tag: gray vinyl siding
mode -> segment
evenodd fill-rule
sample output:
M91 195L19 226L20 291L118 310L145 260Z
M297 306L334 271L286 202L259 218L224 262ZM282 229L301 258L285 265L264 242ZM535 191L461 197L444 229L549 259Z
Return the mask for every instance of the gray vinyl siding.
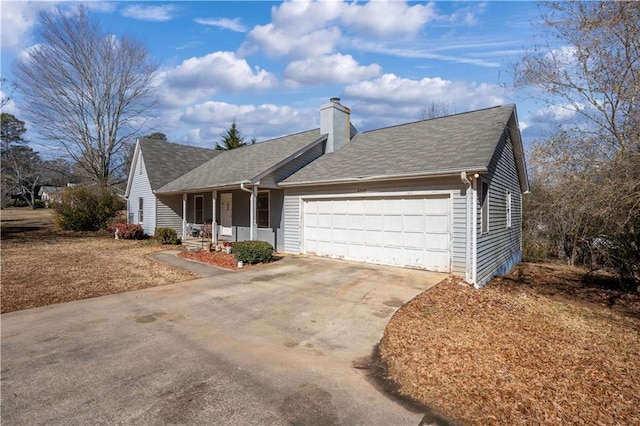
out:
M453 193L452 220L452 256L451 273L458 274L464 276L466 271L466 260L467 244L471 244L467 240L466 225L467 205L466 190Z
M157 198L156 210L157 220L157 227L165 227L174 229L178 235L182 238L182 195L159 195Z
M301 199L307 196L336 194L357 194L363 196L367 193L419 191L441 191L450 193L452 201L451 216L452 214L451 235L452 261L451 268L453 272L464 274L466 263L466 224L465 219L466 203L465 198L466 194L465 187L459 179L453 178L449 179L436 179L416 181L392 182L373 182L358 184L321 186L298 188L285 188L283 220L284 224L284 251L288 253L297 254L301 252Z
M511 139L506 130L489 165L489 173L479 179L489 183L488 193L489 207L489 228L487 233L481 233L482 215L480 181L478 185L478 203L476 207L478 211L477 224L477 275L476 286L482 286L494 276L506 273L520 260L522 243L522 225L521 220L522 198ZM507 229L507 192L511 193L512 200L511 227Z
M145 234L150 235L154 234L156 220L155 198L147 174L142 153L139 153L133 173L130 192L127 202L128 217L132 223L139 224L138 218L139 198L143 198L143 223L141 224L144 230Z

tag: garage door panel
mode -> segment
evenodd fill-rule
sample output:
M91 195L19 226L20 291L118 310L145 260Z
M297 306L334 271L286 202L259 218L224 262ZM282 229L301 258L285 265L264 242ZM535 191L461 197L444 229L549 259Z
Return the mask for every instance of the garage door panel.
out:
M405 215L417 215L421 216L424 215L426 208L426 203L425 199L419 198L421 199L408 199L404 200L402 207L403 208L402 213Z
M333 201L329 200L324 200L318 202L317 212L321 214L330 214L332 213Z
M349 245L345 243L343 244L334 242L332 246L332 255L335 257L343 258L347 258L349 255Z
M368 214L382 214L383 210L384 202L382 199L369 199L365 200L365 213Z
M427 250L441 250L443 251L448 249L450 241L448 234L425 234L425 243L424 245Z
M347 210L349 215L364 215L365 213L365 200L347 200L347 204L348 206Z
M351 213L348 217L348 229L351 230L364 230L365 228L365 220L363 215L351 215Z
M365 244L365 232L361 230L353 230L351 229L347 231L348 233L348 240L351 244L358 245L360 246Z
M380 231L383 229L383 223L382 216L376 215L366 215L364 219L365 230L367 231L371 231L375 232Z
M417 249L422 250L425 246L425 240L426 238L425 233L419 232L421 233L409 233L405 232L403 235L403 246L409 249Z
M332 227L335 229L342 229L347 230L349 226L348 216L345 214L334 214L332 217Z
M448 216L436 215L426 215L425 218L426 223L425 224L425 230L433 230L443 232L448 232L450 220Z
M333 237L332 241L337 243L346 244L349 242L349 231L345 229L335 229L334 227L332 235Z
M386 215L382 217L383 225L383 229L386 233L387 231L391 232L403 232L403 220L402 216L398 215Z
M367 245L378 246L383 246L385 240L384 237L384 233L381 231L368 231L368 230L364 232L365 238L365 244Z
M431 214L435 214L448 215L450 210L450 199L447 197L441 197L437 198L427 198L426 201L429 205L429 209L428 209Z
M323 229L331 229L332 227L333 222L333 218L331 214L319 214L317 217L317 227Z
M440 271L448 271L450 267L450 196L441 196L427 197L400 197L312 200L305 201L303 216L304 252L380 264L414 267Z

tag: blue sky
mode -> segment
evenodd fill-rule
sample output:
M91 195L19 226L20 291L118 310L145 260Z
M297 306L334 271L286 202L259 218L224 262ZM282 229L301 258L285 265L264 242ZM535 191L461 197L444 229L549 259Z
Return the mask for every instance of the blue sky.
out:
M89 2L90 13L99 20L106 31L117 35L130 34L144 42L160 65L157 78L158 90L162 95L149 130L163 132L173 141L211 148L234 119L246 138L256 137L258 141L319 127L319 106L337 95L352 112L352 121L360 131L419 120L432 102L444 103L457 112L516 102L524 139L527 144L558 118L549 110L538 110L523 92L515 92L505 88L511 81L512 65L535 40L540 11L535 2L409 2L397 1L345 2L333 0L328 2L212 1L182 2ZM8 2L3 0L0 6L2 21L2 76L12 80L11 65L21 52L32 45L32 31L37 21L37 11L59 7L70 10L77 5L69 2ZM27 135L42 153L48 151L47 144L30 131ZM20 97L16 98L6 109L20 118ZM27 122L28 130L37 125Z

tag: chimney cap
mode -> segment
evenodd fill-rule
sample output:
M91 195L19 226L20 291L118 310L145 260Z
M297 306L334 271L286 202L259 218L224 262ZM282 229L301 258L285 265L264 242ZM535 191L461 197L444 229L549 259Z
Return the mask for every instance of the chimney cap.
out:
M338 97L334 97L330 98L330 101L334 103L338 103L340 102L340 98Z

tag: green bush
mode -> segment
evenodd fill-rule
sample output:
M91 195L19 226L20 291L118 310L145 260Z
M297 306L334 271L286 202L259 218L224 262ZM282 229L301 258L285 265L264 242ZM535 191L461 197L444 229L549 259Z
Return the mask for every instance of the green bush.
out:
M162 244L168 244L177 245L181 244L181 240L179 239L175 230L171 228L164 228L156 228L154 234L154 239Z
M51 203L51 207L55 213L55 222L61 229L77 231L94 231L106 228L111 218L115 217L120 211L125 208L125 203L122 198L105 188L89 187L76 186L60 191L56 202Z
M112 236L114 236L117 229L119 239L133 239L138 240L145 239L144 229L140 225L134 224L129 224L123 222L119 223L116 223L108 226L107 229Z
M262 263L270 262L272 259L272 254L274 250L272 245L263 241L241 241L239 242L235 242L232 247L233 252L237 260L249 264Z

